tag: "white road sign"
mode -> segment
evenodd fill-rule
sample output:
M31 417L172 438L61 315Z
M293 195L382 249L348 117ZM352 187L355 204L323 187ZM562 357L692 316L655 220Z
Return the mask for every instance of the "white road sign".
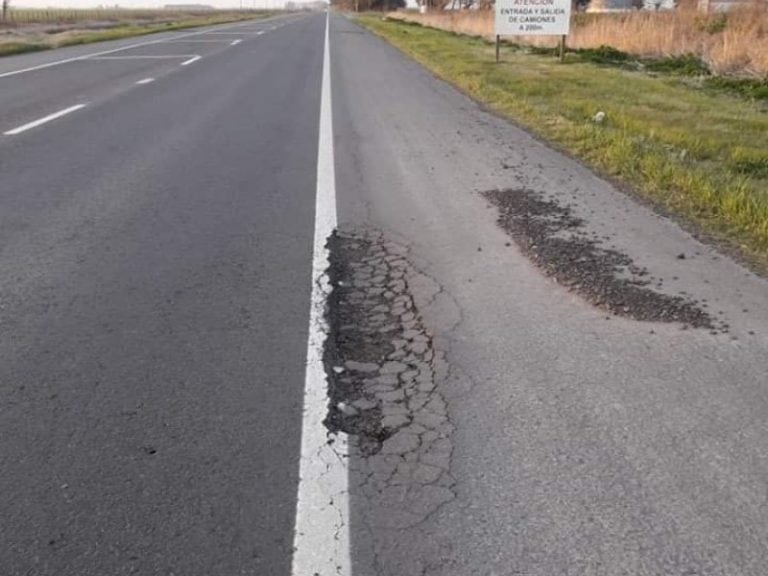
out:
M497 35L567 35L569 31L571 8L571 0L496 0L495 7L495 26Z

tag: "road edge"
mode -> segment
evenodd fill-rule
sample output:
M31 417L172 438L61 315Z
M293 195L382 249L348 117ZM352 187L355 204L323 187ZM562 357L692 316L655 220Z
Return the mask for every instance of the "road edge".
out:
M329 44L330 12L326 14L319 128L315 224L312 269L312 283L301 439L301 451L292 565L292 576L347 576L351 575L348 487L348 436L342 432L330 438L324 423L328 410L328 385L323 358L325 345L329 332L326 312L331 286L327 271L330 265L327 242L337 225Z

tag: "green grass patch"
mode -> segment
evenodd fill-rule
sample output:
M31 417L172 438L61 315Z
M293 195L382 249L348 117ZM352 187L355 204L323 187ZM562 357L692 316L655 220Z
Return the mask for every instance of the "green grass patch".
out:
M604 65L606 59L614 62L621 57L609 51L593 51L585 58L570 53L567 66L553 57L502 45L502 64L494 63L494 46L481 39L459 36L433 29L401 25L396 21L363 16L359 22L386 39L445 80L578 157L597 170L631 185L637 192L736 248L768 271L768 115L757 103L736 95L693 87L676 76L660 75L656 78L642 71ZM676 73L696 64L683 60L671 66ZM597 125L591 120L598 110L606 113L606 121Z
M712 77L706 79L705 84L706 87L742 96L749 99L768 101L768 78L764 80L745 78Z
M611 66L629 70L639 70L676 76L709 76L711 73L708 66L694 54L661 58L639 58L610 46L601 46L597 48L575 49L568 49L569 58L567 63L588 62L604 66ZM559 54L559 48L537 47L525 47L512 44L512 47L535 55L554 56Z
M614 65L623 65L631 59L630 55L615 48L608 46L601 46L595 49L582 49L577 52L580 60L601 64Z
M646 70L673 75L692 76L706 76L711 74L707 65L697 56L693 54L686 54L688 55L675 56L654 60L645 60L643 64Z
M50 48L48 45L40 43L12 42L7 42L5 43L0 43L0 57L31 52L46 50Z

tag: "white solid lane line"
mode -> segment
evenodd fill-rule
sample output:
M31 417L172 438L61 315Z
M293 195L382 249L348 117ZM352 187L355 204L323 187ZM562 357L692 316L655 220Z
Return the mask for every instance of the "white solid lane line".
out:
M229 44L232 46L234 46L238 44L243 40L240 39L235 39Z
M312 283L301 439L301 450L292 564L292 576L323 575L350 576L348 473L347 469L348 443L347 434L339 433L329 442L328 432L323 423L327 413L327 382L323 360L323 351L329 328L325 318L326 302L331 288L326 272L330 263L326 243L337 224L331 93L329 43L329 20L327 16L324 51L319 132L315 224L312 269Z
M56 119L87 106L84 104L78 104L54 113L29 123L23 125L11 130L4 132L4 135L16 135Z
M154 78L143 78L135 83L141 85L150 83L154 81Z
M186 66L193 63L202 58L200 57L202 56L197 55L181 63L181 66Z
M256 35L261 35L265 33L266 32L262 30L262 31L257 32Z

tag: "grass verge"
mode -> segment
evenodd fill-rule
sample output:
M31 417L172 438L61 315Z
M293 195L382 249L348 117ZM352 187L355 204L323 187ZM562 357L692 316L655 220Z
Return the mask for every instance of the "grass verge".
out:
M228 14L168 22L153 22L142 24L124 24L100 30L74 30L63 33L58 37L54 35L43 40L17 41L0 43L0 57L77 45L108 41L157 33L180 30L248 20L257 20L273 16L274 12L265 11L256 13L238 14Z
M493 46L483 40L373 16L360 16L359 22L434 72L478 100L556 144L603 173L618 179L666 210L694 224L709 235L736 248L763 271L768 271L768 115L762 103L723 91L703 90L678 75L651 76L642 72L602 66L573 55L564 65L551 57L502 46L502 64L494 63ZM591 120L599 110L607 115L600 124Z
M676 0L676 10L637 10L615 13L589 13L577 12L573 15L568 43L571 48L598 50L606 46L642 59L657 59L669 57L692 57L704 64L715 75L746 76L761 79L768 77L768 37L765 33L765 25L768 20L768 1L736 2L727 13L718 10L705 14L698 10L696 0ZM490 41L494 39L494 10L432 10L425 14L412 10L392 12L389 17L456 33L480 37ZM554 36L517 36L516 40L521 44L541 48L556 47L558 39Z
M0 57L30 52L34 52L49 49L50 47L44 44L35 42L7 42L5 43L0 43Z

